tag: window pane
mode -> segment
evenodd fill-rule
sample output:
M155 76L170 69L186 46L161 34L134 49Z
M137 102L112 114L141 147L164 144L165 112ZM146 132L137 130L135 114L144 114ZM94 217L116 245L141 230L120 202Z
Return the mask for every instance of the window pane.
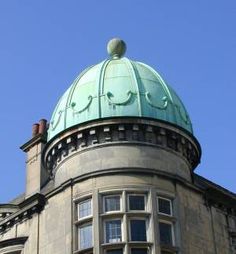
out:
M120 196L107 196L109 197L105 197L105 210L106 212L111 211L119 211L120 209Z
M233 246L236 246L236 236L231 236L231 241Z
M79 230L79 249L83 249L92 247L92 225L85 225L87 226L80 227Z
M123 254L123 249L114 249L110 250L108 250L107 249L106 254Z
M105 222L106 238L106 243L122 242L121 231L121 220L113 220L111 221L107 221Z
M131 254L147 254L148 252L146 248L132 248L131 250Z
M129 195L129 209L132 210L145 210L145 197L140 195L141 196L137 195Z
M161 244L166 244L171 245L173 244L172 233L172 225L170 224L160 222L159 224L160 234L160 240Z
M159 212L165 214L171 215L171 201L166 199L158 198L158 204Z
M131 233L131 241L146 241L146 221L144 220L132 220L130 221Z
M86 200L79 203L78 212L78 217L81 218L88 216L92 214L91 207L91 199L87 200Z

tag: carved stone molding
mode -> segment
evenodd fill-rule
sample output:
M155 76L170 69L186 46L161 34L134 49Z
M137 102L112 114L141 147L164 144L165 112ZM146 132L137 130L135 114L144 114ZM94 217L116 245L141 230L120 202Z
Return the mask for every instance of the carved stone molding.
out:
M115 146L120 144L133 145L148 145L168 150L177 154L185 159L193 170L199 163L201 152L200 146L196 139L190 134L176 127L165 123L141 119L139 120L130 118L126 119L122 119L111 119L98 122L95 122L85 125L79 127L77 126L68 130L59 137L48 144L47 145L44 151L44 165L50 172L52 177L56 168L64 159L77 152L81 152L87 149L91 149L100 146L113 145Z

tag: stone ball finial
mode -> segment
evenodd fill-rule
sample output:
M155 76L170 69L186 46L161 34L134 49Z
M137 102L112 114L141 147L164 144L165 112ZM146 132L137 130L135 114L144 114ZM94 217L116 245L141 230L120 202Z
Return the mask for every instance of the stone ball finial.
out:
M112 57L110 58L116 59L120 58L125 54L126 50L126 45L124 41L118 38L114 38L110 40L107 45L107 50L108 54Z

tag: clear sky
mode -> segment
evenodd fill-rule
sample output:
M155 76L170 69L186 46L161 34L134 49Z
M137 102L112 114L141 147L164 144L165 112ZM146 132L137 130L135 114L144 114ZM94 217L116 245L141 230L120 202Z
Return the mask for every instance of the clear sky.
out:
M24 191L25 185L25 154L18 148L31 138L31 125L42 118L49 119L56 103L65 90L82 70L91 65L99 62L107 57L106 48L107 41L113 37L120 37L126 41L128 49L126 56L134 60L142 61L154 67L175 90L182 99L191 117L195 135L201 144L203 152L201 163L196 170L197 173L236 193L236 168L235 164L236 154L236 46L236 0L121 0L117 1L109 0L42 0L38 1L26 0L0 0L0 106L1 110L0 143L0 202L6 202Z

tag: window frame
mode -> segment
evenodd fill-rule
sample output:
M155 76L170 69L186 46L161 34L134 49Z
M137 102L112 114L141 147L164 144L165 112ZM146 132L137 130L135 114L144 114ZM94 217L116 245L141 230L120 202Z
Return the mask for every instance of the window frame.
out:
M151 253L150 252L150 248L147 246L139 246L141 247L137 246L132 246L134 247L130 247L130 254L132 254L132 249L146 249L147 250L147 254Z
M129 235L128 242L133 243L139 242L142 243L148 243L149 239L149 231L148 233L149 226L148 228L149 224L149 219L144 217L130 217L128 223L128 227ZM131 221L133 220L140 220L145 221L145 227L146 237L146 241L144 241L132 240L131 229Z
M122 254L124 253L124 248L120 246L116 246L112 248L105 249L104 253L107 254L110 252L108 251L122 250Z
M147 210L147 195L143 193L128 193L126 198L127 202L127 208L128 212L146 212ZM143 196L144 198L144 210L131 210L130 207L130 196Z
M174 226L173 222L165 220L159 219L161 220L158 220L159 233L158 231L159 237L160 245L164 245L174 247L175 245L175 237ZM171 232L172 242L171 244L161 243L160 236L161 235L160 232L160 223L167 224L171 225Z
M93 206L92 197L89 197L84 199L77 201L79 202L76 202L77 217L77 221L85 220L89 218L92 218L93 214ZM79 215L79 205L86 202L87 201L89 200L90 201L91 209L91 214L80 218Z
M103 209L102 211L104 214L117 213L121 212L123 210L122 203L122 194L120 193L115 193L113 194L107 194L103 195L102 200L103 200L102 209ZM120 209L118 210L106 211L106 198L108 198L109 197L119 197L120 207Z
M123 226L123 222L122 218L116 217L118 218L114 218L106 219L103 221L103 235L104 233L103 242L105 244L118 244L123 242L123 237L124 233ZM121 223L121 241L111 242L107 241L108 239L107 240L106 229L106 222L113 221L118 221L118 219Z
M93 224L91 220L90 222L82 224L77 227L77 250L79 251L83 251L88 249L92 249L94 245L94 236L93 238L94 233ZM91 246L84 248L80 248L80 229L87 226L91 226L92 227L92 231L91 233L92 235Z
M157 210L158 214L167 216L172 217L173 217L173 201L172 199L160 196L157 196ZM169 202L170 206L170 214L166 213L160 212L159 207L159 199L161 199Z

